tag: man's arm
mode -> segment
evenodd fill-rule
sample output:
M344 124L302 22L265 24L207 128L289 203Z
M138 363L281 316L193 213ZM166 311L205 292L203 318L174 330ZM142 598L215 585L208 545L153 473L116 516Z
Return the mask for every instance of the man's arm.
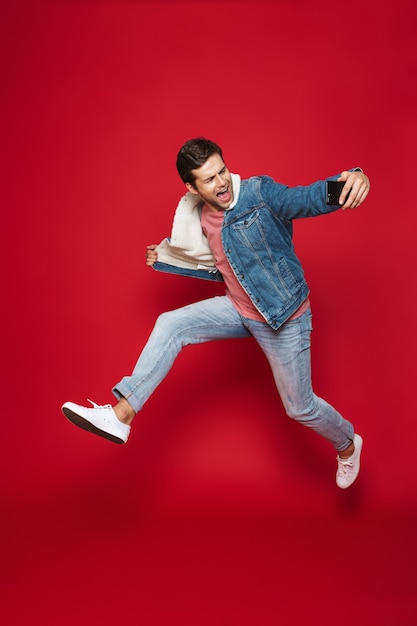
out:
M361 205L369 193L370 186L368 177L357 167L350 170L344 170L338 175L307 185L302 185L291 187L276 182L269 176L261 176L261 195L269 207L276 212L280 218L290 220L300 218L313 217L333 212L341 208L346 209L354 209ZM326 205L326 180L341 181L345 183L340 196L340 205ZM346 205L342 204L346 198Z

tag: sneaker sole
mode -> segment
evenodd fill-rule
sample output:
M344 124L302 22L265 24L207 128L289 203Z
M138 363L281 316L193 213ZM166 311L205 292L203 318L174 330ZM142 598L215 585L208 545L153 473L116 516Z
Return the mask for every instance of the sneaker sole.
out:
M90 432L117 444L123 444L126 442L124 440L118 437L100 429L95 426L87 420L70 409L66 407L62 407L62 411L66 418L72 423L85 431Z

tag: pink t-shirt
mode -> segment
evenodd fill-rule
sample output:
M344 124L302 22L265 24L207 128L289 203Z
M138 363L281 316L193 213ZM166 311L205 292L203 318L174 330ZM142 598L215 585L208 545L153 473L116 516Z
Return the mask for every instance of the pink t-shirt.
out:
M224 211L215 211L204 205L202 211L202 228L214 257L216 267L222 275L226 286L226 294L231 300L240 314L247 318L257 321L265 322L265 319L253 304L246 292L240 284L235 275L228 261L223 249L221 238L221 233L224 217ZM308 298L291 317L290 319L298 317L309 307Z

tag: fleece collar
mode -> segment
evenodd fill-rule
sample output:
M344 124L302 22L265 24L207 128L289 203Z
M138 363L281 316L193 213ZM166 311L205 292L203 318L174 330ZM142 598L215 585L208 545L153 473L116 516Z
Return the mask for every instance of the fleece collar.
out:
M201 210L203 205L203 201L199 195L187 192L181 199L175 212L172 229L171 238L171 244L176 247L189 250L192 255L200 256L201 253L206 253L207 249L207 241L201 230ZM241 177L237 174L232 173L231 176L234 198L233 202L227 210L231 210L236 204L239 197L241 182Z
M159 261L177 266L194 267L198 264L213 266L214 260L206 238L201 228L201 214L203 202L199 195L188 192L180 199L174 215L171 237L161 242L157 249ZM236 174L231 174L234 199L228 210L232 210L238 201L241 185L241 177Z

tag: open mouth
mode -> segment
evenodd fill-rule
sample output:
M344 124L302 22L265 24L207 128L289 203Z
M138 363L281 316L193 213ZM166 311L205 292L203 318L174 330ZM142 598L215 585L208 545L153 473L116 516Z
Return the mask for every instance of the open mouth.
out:
M217 192L217 196L221 202L227 202L229 201L231 196L230 195L229 188L228 186L225 190L218 193Z

